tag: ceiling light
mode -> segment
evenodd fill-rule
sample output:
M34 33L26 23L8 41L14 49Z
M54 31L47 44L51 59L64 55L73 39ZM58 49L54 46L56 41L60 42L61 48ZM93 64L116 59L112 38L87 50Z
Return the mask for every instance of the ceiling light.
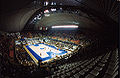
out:
M52 28L78 28L78 26L76 25L62 25L58 26L52 26Z

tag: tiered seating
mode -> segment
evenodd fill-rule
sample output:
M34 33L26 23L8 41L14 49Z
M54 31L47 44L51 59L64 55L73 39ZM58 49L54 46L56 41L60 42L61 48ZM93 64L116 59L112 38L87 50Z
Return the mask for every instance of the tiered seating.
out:
M103 57L96 65L90 73L89 71L89 74L84 78L92 78L102 76L101 72L102 73L103 73L105 68L107 64L106 62L108 62L108 59L110 55L110 53L107 53L107 54L103 56Z
M97 56L89 59L85 58L87 59L76 61L78 62L69 63L63 64L65 65L58 66L58 70L57 71L53 71L55 72L51 75L47 77L44 78L111 78L111 76L114 78L118 73L117 68L118 70L118 65L116 64L118 64L117 60L118 62L116 55L118 53L114 54L113 55L114 51L113 53L109 52L105 54L100 55L102 56ZM117 59L114 59L115 58ZM115 60L112 60L113 59Z
M63 65L58 67L59 68L58 71L54 72L55 73L51 76L56 77L60 77L58 76L65 77L69 77L75 75L76 77L77 73L78 72L82 73L84 71L82 69L85 67L83 66L86 66L91 62L96 59L92 58L90 61L87 59L83 61L80 61L68 64ZM88 71L89 70L85 69L84 70ZM81 72L80 70L81 70L82 70Z
M103 78L112 78L110 77L115 78L116 75L118 75L118 66L119 68L118 63L118 51L117 48L114 52L113 50L111 57L109 61L109 65L108 65L107 69Z

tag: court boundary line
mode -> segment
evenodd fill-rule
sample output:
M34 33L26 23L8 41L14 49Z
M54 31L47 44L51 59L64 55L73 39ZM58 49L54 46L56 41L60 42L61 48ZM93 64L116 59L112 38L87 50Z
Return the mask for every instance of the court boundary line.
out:
M27 46L23 46L27 52L31 57L38 66L38 61L31 53L26 47Z

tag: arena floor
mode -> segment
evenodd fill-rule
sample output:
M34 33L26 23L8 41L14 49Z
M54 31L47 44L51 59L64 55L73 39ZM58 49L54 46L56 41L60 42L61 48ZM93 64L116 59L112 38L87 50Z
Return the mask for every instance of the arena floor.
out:
M59 49L58 49L54 46L45 44L43 43L39 43L41 44L29 45L28 45L24 47L28 53L32 58L35 62L35 59L37 63L39 59L43 61L49 61L51 59L56 57L57 56L63 55L67 53L67 51Z

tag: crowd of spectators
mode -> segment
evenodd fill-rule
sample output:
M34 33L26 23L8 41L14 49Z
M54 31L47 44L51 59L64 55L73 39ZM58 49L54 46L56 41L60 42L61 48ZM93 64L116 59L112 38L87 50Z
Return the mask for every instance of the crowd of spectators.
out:
M88 37L84 34L79 32L71 31L56 31L50 32L52 31L48 31L43 33L37 32L32 32L10 33L6 33L3 35L1 35L0 44L0 51L1 49L0 56L0 63L1 61L0 68L2 69L1 72L1 77L5 78L13 78L28 77L32 74L38 72L49 74L53 73L56 69L56 67L63 64L71 61L73 55L75 57L79 53L83 51L79 51L84 47L89 46L94 43L95 43L95 38L92 42L92 38L86 38ZM74 49L72 48L74 45L78 46L80 50L78 50L75 53L73 50L72 54L67 54L69 55L65 56L58 57L58 60L55 59L50 62L44 63L40 63L40 65L36 66L34 62L23 47L24 44L29 44L23 39L28 39L31 38L33 39L33 41L37 39L37 40L41 40L38 42L44 42L44 43L52 45L57 47L63 49L63 47L68 47L68 49ZM9 51L12 50L14 51L14 55L12 58L8 55L10 54ZM72 40L79 40L81 41L77 44L71 41ZM16 45L16 41L20 42L20 44L18 45ZM43 71L44 69L44 73ZM57 38L54 38L55 37ZM10 47L11 46L13 47Z

